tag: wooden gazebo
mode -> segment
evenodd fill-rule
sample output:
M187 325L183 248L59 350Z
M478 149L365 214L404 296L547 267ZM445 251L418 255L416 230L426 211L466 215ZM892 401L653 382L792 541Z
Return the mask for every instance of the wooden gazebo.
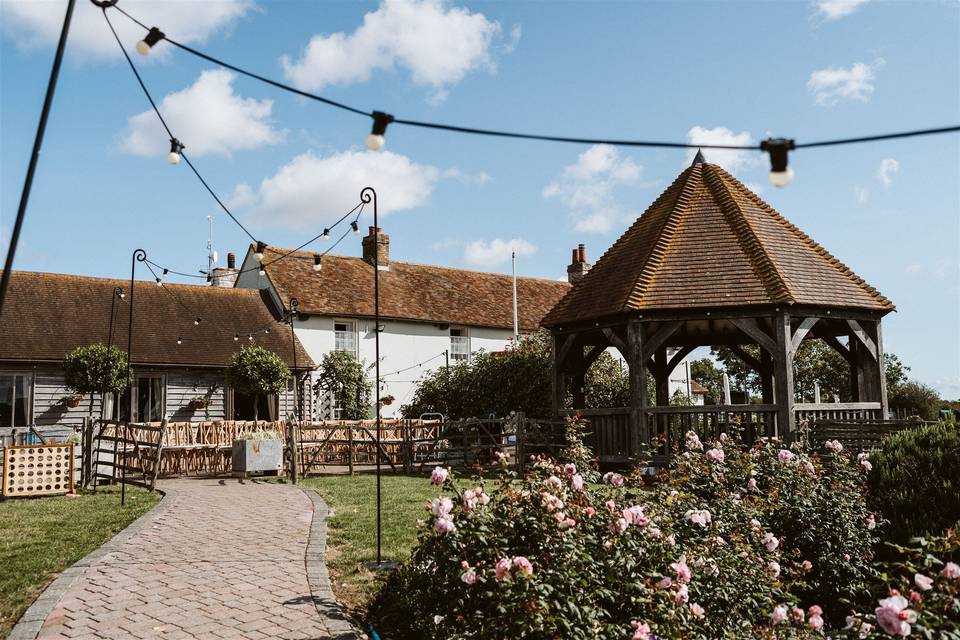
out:
M590 410L600 456L607 461L626 460L651 444L662 450L688 428L716 431L733 422L742 423L746 438L773 434L790 441L799 420L822 417L846 420L885 419L887 407L880 318L894 309L894 305L719 166L708 163L699 155L574 286L541 322L553 335L554 409L558 414L568 393L576 410L584 407L584 376L601 352L615 346L629 366L631 407ZM669 374L694 348L727 344L762 380L762 404L669 407ZM852 402L822 404L796 403L792 359L802 340L823 339L849 362ZM654 405L648 403L646 383L648 372L657 385ZM742 347L750 344L759 346L759 359Z

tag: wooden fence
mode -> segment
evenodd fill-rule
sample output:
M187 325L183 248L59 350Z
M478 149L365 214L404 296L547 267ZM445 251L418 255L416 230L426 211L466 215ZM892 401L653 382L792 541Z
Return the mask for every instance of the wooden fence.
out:
M143 423L128 423L102 420L97 422L92 454L92 475L97 478L108 479L112 482L121 481L153 490L160 468L160 464L167 423L162 421L159 425Z
M812 446L818 449L824 449L824 443L830 440L836 440L842 443L845 449L853 453L858 453L871 450L879 447L883 438L903 430L915 428L928 423L918 419L907 419L905 420L888 420L858 421L854 422L830 420L815 420L809 424L809 436Z

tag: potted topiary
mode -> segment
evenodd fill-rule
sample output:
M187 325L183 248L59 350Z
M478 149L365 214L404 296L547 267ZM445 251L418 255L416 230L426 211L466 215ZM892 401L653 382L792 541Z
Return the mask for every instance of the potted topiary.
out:
M232 467L234 475L245 476L251 473L279 473L283 466L283 444L275 431L255 431L242 433L233 443L232 454Z

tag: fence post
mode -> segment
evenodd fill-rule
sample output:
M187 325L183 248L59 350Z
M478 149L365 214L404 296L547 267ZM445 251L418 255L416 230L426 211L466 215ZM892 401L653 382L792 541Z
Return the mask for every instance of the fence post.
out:
M296 430L292 419L287 418L287 447L289 451L290 469L290 479L293 484L298 484L298 471L296 437Z
M91 421L89 416L84 416L81 434L81 488L86 489L90 485L91 453L92 430L90 427Z
M518 471L522 476L525 470L524 442L526 435L526 419L523 411L516 414L517 419L516 438L516 449L515 454L517 459L516 463Z
M349 475L354 476L354 443L353 426L352 422L347 425L348 437L348 459Z

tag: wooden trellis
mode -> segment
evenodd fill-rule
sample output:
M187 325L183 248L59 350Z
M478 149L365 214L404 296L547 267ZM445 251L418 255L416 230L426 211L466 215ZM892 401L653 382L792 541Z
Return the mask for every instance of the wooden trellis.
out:
M65 494L74 492L74 444L47 444L45 445L26 445L6 446L3 451L3 471L2 492L5 497L21 497Z

